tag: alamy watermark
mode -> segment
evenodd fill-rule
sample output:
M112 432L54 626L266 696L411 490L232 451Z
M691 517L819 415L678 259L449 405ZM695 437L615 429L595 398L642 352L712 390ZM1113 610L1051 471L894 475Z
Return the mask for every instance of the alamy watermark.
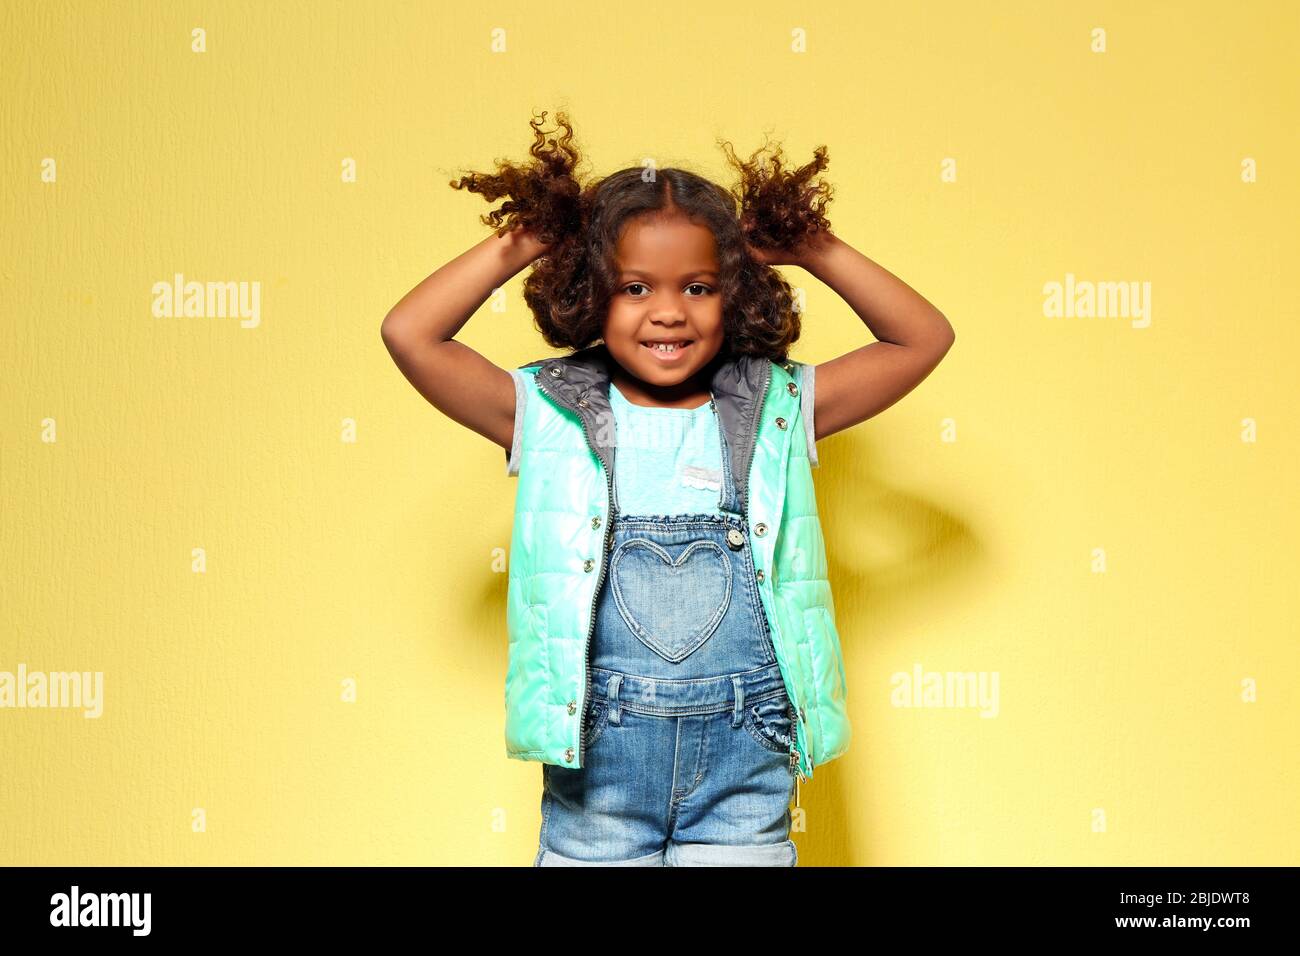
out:
M154 283L151 290L153 295L152 313L155 318L239 318L242 328L256 328L260 323L261 281L186 281L182 273L176 273L171 281L160 280Z
M1052 279L1043 286L1043 316L1050 318L1129 318L1133 328L1147 328L1151 323L1151 281L1104 281L1076 280L1074 273L1066 273L1064 283Z
M924 671L918 661L911 672L900 671L891 675L891 704L896 707L921 708L967 708L978 709L982 718L995 718L999 711L999 671L988 672Z
M130 927L134 936L148 936L151 930L151 892L82 893L79 886L74 883L68 893L57 893L50 897L51 910L49 920L51 927Z
M0 671L0 708L83 708L85 718L98 718L103 712L103 672L28 671L26 664L19 664L16 672Z

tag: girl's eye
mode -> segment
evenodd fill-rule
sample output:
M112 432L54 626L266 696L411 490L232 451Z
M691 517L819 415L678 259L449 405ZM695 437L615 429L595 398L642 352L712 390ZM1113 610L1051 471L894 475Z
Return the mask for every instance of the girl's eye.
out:
M697 296L706 294L711 291L711 287L702 283L691 283L687 288L698 288L704 291ZM623 291L634 295L634 297L640 297L631 291L637 287L646 288L643 283L635 282L624 287Z

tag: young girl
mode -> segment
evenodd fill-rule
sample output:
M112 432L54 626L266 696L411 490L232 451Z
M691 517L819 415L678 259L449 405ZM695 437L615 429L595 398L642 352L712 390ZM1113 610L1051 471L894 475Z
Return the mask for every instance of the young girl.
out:
M828 163L824 146L804 168L784 169L780 154L743 162L726 150L740 177L734 194L686 170L633 167L584 186L575 175L578 154L567 118L558 113L564 136L548 139L535 120L530 166L498 162L497 174L471 174L450 185L507 202L484 218L495 234L442 267L404 296L382 322L383 340L403 374L437 409L506 449L507 473L518 477L507 599L506 745L509 757L543 763L542 823L535 865L796 865L789 807L801 780L848 749L847 687L810 467L817 464L816 441L868 419L907 394L934 369L955 339L947 319L907 285L830 233L824 211L831 189L812 180ZM505 371L453 337L488 296L531 262L523 293L546 343L569 353ZM788 359L801 328L793 293L774 265L799 265L839 293L878 339L816 367Z

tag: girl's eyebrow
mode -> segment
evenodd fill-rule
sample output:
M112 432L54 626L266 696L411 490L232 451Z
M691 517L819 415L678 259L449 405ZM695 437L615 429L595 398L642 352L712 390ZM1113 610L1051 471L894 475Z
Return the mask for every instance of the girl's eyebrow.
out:
M684 279L702 276L708 276L717 277L717 272L710 269L704 269L686 273L680 278ZM636 276L652 278L650 273L635 269L624 269L620 274L624 277Z

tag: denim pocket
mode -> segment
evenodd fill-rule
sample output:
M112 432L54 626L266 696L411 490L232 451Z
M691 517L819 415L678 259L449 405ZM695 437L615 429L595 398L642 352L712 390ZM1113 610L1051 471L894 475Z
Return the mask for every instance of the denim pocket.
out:
M585 746L590 749L600 737L608 724L609 710L609 702L607 698L601 697L594 697L591 701L588 710L585 725Z
M729 606L732 584L732 568L730 558L716 542L704 539L693 541L680 550L675 559L663 546L647 538L630 538L618 546L611 559L611 580L613 596L620 616L636 638L662 658L673 663L680 662L700 647L717 629Z
M746 729L756 742L772 753L788 754L792 746L792 725L791 706L787 695L784 693L751 703L746 703L743 723Z

